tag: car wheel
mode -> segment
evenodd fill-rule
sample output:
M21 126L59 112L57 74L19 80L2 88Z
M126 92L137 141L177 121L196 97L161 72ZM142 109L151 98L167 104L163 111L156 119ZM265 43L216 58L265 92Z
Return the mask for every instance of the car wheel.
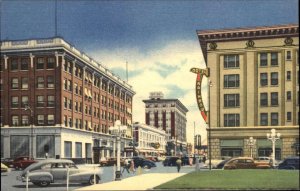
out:
M143 168L146 169L150 169L150 166L146 164L146 166L145 164Z
M38 184L40 187L46 187L50 185L50 182L46 180L41 180L43 181L39 181Z
M95 184L94 183L94 175L92 175L91 177L90 175L89 184L91 185ZM96 184L98 184L100 179L98 175L95 176L96 178Z

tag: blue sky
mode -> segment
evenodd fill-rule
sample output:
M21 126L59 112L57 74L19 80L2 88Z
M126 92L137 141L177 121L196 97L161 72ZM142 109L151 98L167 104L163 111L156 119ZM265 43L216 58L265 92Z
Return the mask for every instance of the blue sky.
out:
M134 99L133 120L144 122L144 107L142 100L147 98L150 91L163 91L166 98L179 98L189 110L187 117L188 123L188 131L193 133L193 122L196 121L197 131L205 136L205 126L198 110L194 92L196 76L188 70L192 67L205 67L201 51L195 30L273 25L293 23L299 23L298 17L299 13L297 0L169 0L146 0L142 1L134 0L98 0L66 0L58 1L57 18L57 31L60 36L80 50L84 52L103 64L125 80L125 63L128 62L129 74L129 82L137 93ZM37 38L47 38L55 36L55 0L1 0L1 40L11 40Z

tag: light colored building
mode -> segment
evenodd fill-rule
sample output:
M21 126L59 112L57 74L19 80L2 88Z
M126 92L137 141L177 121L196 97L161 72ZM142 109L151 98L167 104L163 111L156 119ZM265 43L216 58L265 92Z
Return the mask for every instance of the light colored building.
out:
M168 144L167 149L167 154L171 154L171 150L173 150L173 154L181 152L186 153L186 145L187 147L186 138L186 114L189 110L177 99L164 99L164 96L162 92L151 92L148 100L142 100L145 104L145 112L146 124L165 130L167 135L167 140Z
M138 142L138 146L136 147L136 151L138 155L149 156L158 156L166 153L166 133L162 128L158 128L144 124L135 123L133 126L134 139L137 144Z
M197 32L201 47L207 66L210 70L210 77L211 83L209 99L210 109L211 145L212 159L219 159L228 156L250 156L250 146L246 143L250 136L257 140L253 148L254 157L263 156L270 156L272 149L272 144L267 138L267 133L271 133L270 130L274 128L277 132L281 133L281 138L276 143L276 158L281 159L293 155L299 155L299 36L299 30L298 25L287 25L245 28L240 28L220 30L201 30Z
M97 162L100 158L105 156L109 157L114 155L114 139L108 129L114 125L114 121L119 120L125 125L132 125L132 98L135 93L131 86L107 69L67 42L60 38L51 38L49 39L37 39L17 41L1 41L1 62L0 69L1 79L0 83L1 103L1 114L0 118L1 132L1 158L12 158L22 155L31 155L35 158L44 158L46 152L49 158L57 157L78 160L87 160ZM128 134L122 138L122 148L126 147L130 141Z

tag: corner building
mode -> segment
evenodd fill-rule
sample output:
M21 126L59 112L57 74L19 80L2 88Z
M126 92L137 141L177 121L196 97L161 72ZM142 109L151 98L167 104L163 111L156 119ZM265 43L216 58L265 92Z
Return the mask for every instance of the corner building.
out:
M0 119L1 129L1 158L13 158L20 155L31 155L35 158L44 158L46 151L49 158L57 157L98 162L100 158L114 156L115 150L114 140L110 134L108 128L114 125L114 120L120 120L123 125L130 125L132 121L132 98L135 93L131 86L107 69L59 37L58 38L44 39L16 41L1 41L1 63L0 67L1 81L0 85L1 99L1 115ZM129 136L123 136L122 143L123 149L129 142ZM31 108L26 110L27 106Z
M187 120L186 118L186 114L189 110L177 99L164 99L163 93L159 92L151 92L148 100L142 100L145 104L145 120L147 125L153 126L166 132L166 137L167 145L166 149L167 155L182 153L185 154L187 153L186 130L186 124ZM173 153L170 152L173 151Z
M299 36L299 30L298 25L289 24L291 25L270 26L262 27L229 29L219 30L201 30L197 32L201 48L208 68L210 68L210 77L211 83L209 99L210 109L210 116L212 159L218 159L235 156L250 156L250 146L246 143L250 136L256 139L256 143L253 147L253 157L266 156L270 156L272 149L272 145L271 141L267 139L267 133L270 133L273 128L281 134L280 140L276 141L276 147L275 151L276 159L281 160L288 156L299 155Z

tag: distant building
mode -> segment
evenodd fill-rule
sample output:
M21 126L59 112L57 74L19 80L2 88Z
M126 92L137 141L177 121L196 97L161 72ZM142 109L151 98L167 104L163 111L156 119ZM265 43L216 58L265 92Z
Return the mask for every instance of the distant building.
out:
M144 124L134 123L136 124L133 124L134 133L133 131L134 136L133 137L136 143L138 143L138 146L136 147L136 151L138 155L149 156L158 156L162 154L166 154L166 133L163 129L158 129L155 127Z
M187 147L186 138L186 114L189 110L177 99L164 99L163 93L159 92L151 92L148 100L142 100L145 104L145 120L147 125L153 126L159 129L162 129L166 131L167 136L166 141L167 139L167 154L170 155L172 150L177 153L181 152L186 153L186 145Z
M123 125L130 125L132 121L132 98L135 93L131 86L107 69L62 39L58 38L16 41L1 41L1 62L0 69L1 79L0 83L1 101L1 115L0 119L1 131L1 158L13 158L20 155L31 155L35 158L44 158L46 151L49 158L59 157L79 160L88 159L98 163L100 156L114 156L113 142L114 138L110 134L108 128L114 125L114 120L120 120ZM122 147L128 145L131 140L125 136L122 140ZM25 110L29 105L30 109Z
M254 157L265 156L270 156L272 149L272 143L267 139L267 135L273 127L276 131L281 134L281 138L276 143L276 147L275 154L277 159L282 159L288 156L295 155L299 155L299 36L299 29L298 25L288 25L244 28L240 28L217 30L202 30L197 32L202 51L208 68L210 68L210 79L212 84L209 97L212 158L219 159L231 156L250 156L250 146L246 143L250 136L257 140L253 148Z

